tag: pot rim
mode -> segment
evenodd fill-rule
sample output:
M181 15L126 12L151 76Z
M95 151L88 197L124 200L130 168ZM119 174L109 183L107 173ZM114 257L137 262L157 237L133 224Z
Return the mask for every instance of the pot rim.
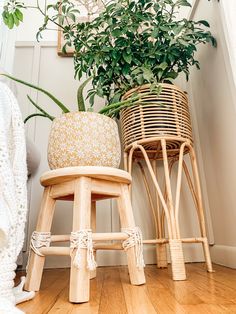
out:
M122 99L124 99L134 93L137 92L141 91L142 89L149 88L152 84L148 83L150 84L144 84L133 88L127 91L122 97ZM186 97L188 93L175 84L166 83L160 82L159 82L156 84L163 86L163 87L168 86L185 95Z
M83 115L89 114L98 115L100 117L102 117L106 119L110 119L108 120L111 121L117 125L116 121L114 119L107 116L103 114L97 113L99 112L87 111L69 111L71 112L63 113L59 116L54 118L56 119L53 120L59 119L65 116Z

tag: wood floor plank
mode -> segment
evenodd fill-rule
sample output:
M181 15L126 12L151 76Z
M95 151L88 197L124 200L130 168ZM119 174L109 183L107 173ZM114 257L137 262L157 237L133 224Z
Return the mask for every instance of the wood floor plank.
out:
M236 298L236 289L227 286L222 282L215 280L217 273L207 273L207 272L200 274L195 270L191 264L187 266L190 271L191 269L188 281L197 288L197 294L203 299L204 303L207 303L221 305L234 305Z
M147 293L147 287L146 285L138 286L134 286L130 284L130 280L128 270L127 268L120 268L120 276L123 289L124 293L125 303L126 301L127 310L129 314L153 314L158 313L153 306L151 302Z
M63 290L59 295L57 300L48 313L49 314L78 314L76 313L83 314L97 314L99 310L100 301L103 283L104 273L104 269L98 269L97 271L97 275L96 279L90 281L90 303L76 304L69 303L68 298L69 300L69 290L68 286L65 288Z
M128 314L126 305L122 286L120 277L119 268L117 267L108 267L105 272L104 275L104 279L101 298L99 310L99 314L106 314L110 313L123 314Z
M37 294L34 300L22 304L17 306L28 314L133 314L209 314L236 314L236 270L229 269L221 266L214 266L216 272L212 274L206 272L202 264L196 263L186 265L187 271L187 281L174 282L171 277L171 272L170 267L167 269L157 269L155 265L146 267L145 270L147 283L143 286L134 286L130 285L127 267L99 267L97 271L97 278L91 281L91 287L90 302L82 304L73 304L68 301L69 279L69 269L56 269L44 271L41 289ZM20 273L18 273L16 281L19 280Z
M166 290L170 291L169 292L180 305L194 305L203 303L203 300L197 296L195 287L189 280L181 281L173 281L172 278L170 267L167 269L160 269L156 270L151 268L149 271L152 275L153 278L159 283L160 287L163 286Z
M158 272L155 266L155 268L147 267L145 272L146 276L147 286L148 295L157 313L163 313L170 314L174 313L179 314L184 314L186 313L184 309L171 292L169 288L165 287L159 280L159 270ZM166 272L166 269L163 269L164 272Z
M236 289L236 270L234 269L228 268L218 265L214 265L214 268L215 272L211 274L206 272L205 269L204 265L197 263L193 263L188 266L193 270L193 271L206 277L207 276L211 278L213 280L222 283L230 288Z
M24 310L28 314L47 314L53 305L57 300L58 296L63 289L68 286L69 282L69 273L68 269L58 269L54 271L50 270L44 271L42 280L41 291L37 292L37 296L30 302L26 302L18 306L18 308Z

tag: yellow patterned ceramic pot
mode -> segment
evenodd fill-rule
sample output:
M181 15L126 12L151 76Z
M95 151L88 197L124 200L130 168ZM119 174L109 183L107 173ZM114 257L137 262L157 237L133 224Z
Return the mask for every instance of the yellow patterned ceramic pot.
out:
M119 167L121 155L121 148L117 125L114 120L106 116L97 113L89 112L71 112L54 119L49 137L48 152L48 162L51 169L76 166L98 166Z

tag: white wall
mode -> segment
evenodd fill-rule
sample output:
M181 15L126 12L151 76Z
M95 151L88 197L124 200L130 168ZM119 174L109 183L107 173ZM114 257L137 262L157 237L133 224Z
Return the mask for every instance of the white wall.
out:
M35 41L36 39L36 34L38 30L43 24L43 16L39 13L37 9L28 9L23 12L24 14L24 23L21 23L17 30L17 41ZM45 31L43 34L43 38L39 41L56 41L57 39L57 26L51 25L49 26L54 29L56 30L54 31ZM24 1L25 5L36 6L37 1L35 0L26 0ZM45 0L39 0L40 7L44 9L44 6ZM49 2L51 4L57 0L53 0Z
M228 7L228 1L212 1L210 2L201 0L193 16L195 20L206 19L210 22L212 32L216 36L218 44L217 50L208 46L202 47L197 54L200 61L201 67L201 71L192 70L189 84L187 86L188 91L192 99L193 110L196 117L206 181L206 186L211 212L212 221L215 243L211 250L213 261L225 265L236 268L236 230L235 226L236 216L236 196L235 192L236 180L236 168L235 164L236 156L235 142L236 126L236 94L234 76L232 70L236 73L232 65L229 53L236 53L228 50L233 42L232 34L233 28L228 29L227 26L229 21L225 19L224 10L227 9L229 14L233 8ZM235 1L231 1L231 5L235 7Z
M50 33L45 36L43 41L39 44L35 42L35 32L37 28L34 23L40 18L29 12L24 23L19 30L17 34L17 38L15 64L14 74L19 77L48 89L74 109L76 90L79 83L73 79L73 60L70 58L62 58L57 56L56 49L56 33ZM47 148L47 140L50 128L50 121L38 118L31 120L27 126L28 136L33 139L41 152L42 158L41 164L36 175L32 178L31 185L31 195L28 231L28 238L35 227L36 219L42 193L42 188L39 183L39 178L42 172L48 169L46 156ZM134 169L134 175L133 195L133 204L137 225L140 225L144 234L144 238L152 238L154 234L153 220L143 184L141 183L141 177L138 169ZM192 202L187 191L183 189L183 196L181 202L181 223L184 227L182 231L183 236L191 237L193 233L198 237L199 231L196 222L196 214L194 210ZM118 229L119 223L115 206L108 201L99 206L98 217L98 231L109 231ZM34 111L25 98L28 93L43 106L49 110L52 114L58 114L58 110L43 96L31 91L26 87L18 86L19 98L24 116ZM53 233L69 233L71 224L71 205L60 201L53 227ZM203 165L206 167L206 150L202 153L199 144L198 128L203 125L197 125L193 114L193 121L198 152L204 195L204 200L208 215L208 225L210 232L210 241L213 241L211 230L211 221L209 216L207 191L209 193L209 187L206 187L206 181L209 185L209 179L205 181ZM124 258L117 252L106 252L100 254L99 264L119 264L125 262ZM185 251L186 260L193 261L201 261L203 257L199 246L195 246L187 245ZM68 259L58 258L50 258L47 263L47 267L56 266L62 267L68 265ZM155 258L154 247L150 246L146 246L146 263L155 263ZM96 109L102 105L102 101L97 99ZM198 100L193 95L192 99L196 107ZM202 70L206 72L207 65L203 63ZM180 85L185 86L184 80ZM204 163L202 163L202 156L204 156ZM206 179L210 173L208 170ZM211 199L211 207L214 200ZM201 134L201 145L202 143L202 132ZM186 10L185 14L190 13Z

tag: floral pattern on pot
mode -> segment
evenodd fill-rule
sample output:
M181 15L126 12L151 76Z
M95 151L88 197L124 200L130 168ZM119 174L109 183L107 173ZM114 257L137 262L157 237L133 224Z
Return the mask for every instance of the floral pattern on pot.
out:
M51 169L76 166L105 166L118 168L120 163L121 151L120 139L116 122L110 118L100 114L91 112L73 112L64 114L53 121L49 138L48 151L48 162Z

